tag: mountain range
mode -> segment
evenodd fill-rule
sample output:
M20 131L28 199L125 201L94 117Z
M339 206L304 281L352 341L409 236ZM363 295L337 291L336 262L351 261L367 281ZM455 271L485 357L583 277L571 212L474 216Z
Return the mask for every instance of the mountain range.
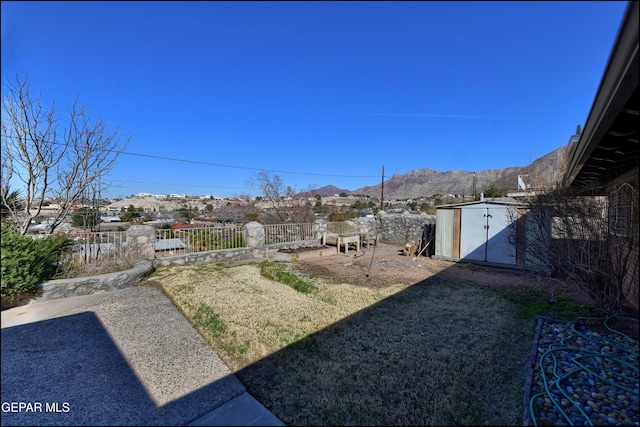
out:
M520 176L527 187L535 187L550 186L559 182L565 169L565 160L567 147L562 147L523 167L511 167L478 171L455 170L443 172L426 168L410 171L404 174L394 173L392 177L384 182L384 198L401 200L452 194L468 197L474 195L474 179L475 181L475 193L479 194L491 187L499 188L507 190L517 190ZM377 198L381 197L382 183L374 186L368 186L353 190L341 189L333 185L328 185L309 192L299 194L308 196L318 194L322 196L328 196L343 193L354 195L365 195Z

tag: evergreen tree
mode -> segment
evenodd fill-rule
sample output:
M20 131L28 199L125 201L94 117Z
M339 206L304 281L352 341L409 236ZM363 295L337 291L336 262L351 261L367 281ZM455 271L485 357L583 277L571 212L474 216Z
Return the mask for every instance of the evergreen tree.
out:
M72 225L78 227L88 227L92 228L100 223L100 215L98 210L84 207L78 209L72 216Z

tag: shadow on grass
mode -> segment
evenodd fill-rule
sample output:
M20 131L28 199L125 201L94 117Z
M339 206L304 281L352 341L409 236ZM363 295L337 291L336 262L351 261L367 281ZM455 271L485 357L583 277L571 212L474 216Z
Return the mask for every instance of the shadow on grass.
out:
M251 393L288 425L514 425L522 423L525 376L536 320L519 311L517 306L489 288L443 281L436 275L362 310L235 373Z

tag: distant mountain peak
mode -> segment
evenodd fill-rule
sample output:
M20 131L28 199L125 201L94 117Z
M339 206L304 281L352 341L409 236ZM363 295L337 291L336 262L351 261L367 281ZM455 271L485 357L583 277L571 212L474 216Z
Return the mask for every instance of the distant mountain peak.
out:
M299 196L304 197L311 197L316 195L325 196L332 196L336 194L347 193L351 193L351 191L344 189L339 188L333 185L328 185L317 189L309 191L298 193Z
M475 189L477 195L492 186L509 190L516 190L518 186L518 175L529 175L541 185L549 185L558 180L558 172L564 170L563 160L566 147L561 147L536 160L528 166L491 169L473 172L459 169L443 172L427 168L412 170L404 174L394 172L392 176L384 182L385 199L395 199L399 200L450 194L471 196ZM353 191L338 188L332 185L328 185L312 191L299 194L308 197L318 194L322 196L329 196L342 193L380 197L382 184L372 186L366 186Z

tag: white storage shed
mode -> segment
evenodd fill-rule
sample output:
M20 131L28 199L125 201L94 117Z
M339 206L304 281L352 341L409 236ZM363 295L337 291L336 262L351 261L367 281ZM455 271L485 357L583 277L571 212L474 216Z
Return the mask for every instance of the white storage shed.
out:
M529 216L527 206L518 202L496 201L480 201L460 204L436 206L436 223L435 254L433 258L438 259L535 268L540 268L540 262L527 252L527 238L532 238L532 234L528 228L526 223Z

